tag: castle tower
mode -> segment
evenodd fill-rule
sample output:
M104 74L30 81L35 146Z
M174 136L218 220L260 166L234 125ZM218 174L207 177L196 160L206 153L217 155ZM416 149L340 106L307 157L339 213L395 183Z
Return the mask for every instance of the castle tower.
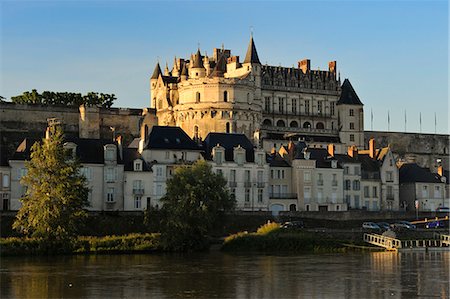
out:
M254 98L258 100L261 100L261 65L253 38L253 36L251 36L246 54L244 61L242 65L245 70L250 71L253 76L255 84L256 89L255 93Z
M159 61L156 66L150 79L151 93L151 106L152 108L156 108L156 96L157 82L158 80L160 75L162 75L161 69L159 63Z
M192 58L193 62L189 64L191 65L189 72L189 77L192 78L201 78L205 77L206 70L205 70L203 62L203 58L200 52L200 49L198 49L196 53Z
M342 85L340 98L337 103L339 135L341 142L349 146L355 145L359 148L364 148L364 124L363 105L348 79L345 79Z
M179 77L180 73L179 67L178 66L176 56L174 59L174 63L173 67L172 72L171 71L172 76L177 77Z

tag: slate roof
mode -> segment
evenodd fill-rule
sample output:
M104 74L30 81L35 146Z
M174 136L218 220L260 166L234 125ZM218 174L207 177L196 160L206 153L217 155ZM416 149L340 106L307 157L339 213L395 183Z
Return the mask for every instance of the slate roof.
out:
M399 173L399 177L400 183L413 183L417 182L426 183L442 183L440 177L437 173L433 173L427 168L421 167L415 163L404 163L400 168Z
M266 156L266 159L270 166L271 167L291 167L290 163L285 159L278 154L276 153L274 154L270 154Z
M358 105L363 105L348 79L345 79L341 87L341 94L339 99L337 103L337 105L341 104Z
M123 158L124 170L127 171L133 171L134 167L134 162L137 158L138 159L142 160L143 170L144 171L150 171L151 167L145 162L140 153L139 153L137 148L124 148L123 151Z
M180 127L162 126L153 126L152 130L148 136L146 145L145 145L144 149L166 149L189 150L201 150L201 147L188 136Z
M193 68L204 68L203 62L203 58L200 52L200 49L198 49L194 57L193 62Z
M210 76L213 77L223 77L223 76L226 71L227 62L226 61L225 56L226 55L222 54L219 59Z
M9 166L8 161L8 156L7 147L0 144L0 166Z
M250 140L243 134L231 133L209 133L205 139L203 143L205 151L205 159L210 160L212 159L212 149L218 144L225 149L225 161L234 161L234 148L240 146L246 150L246 162L254 162L254 147Z
M106 139L91 139L85 138L67 137L64 142L69 142L73 143L77 145L76 150L76 154L78 158L81 163L98 164L104 164L104 146L108 144L113 144L117 145L117 143L111 141ZM22 142L18 147L11 160L26 160L30 159L31 148L35 142L41 142L41 139L26 138ZM119 150L117 150L117 163L122 165L122 160L120 156Z
M163 81L166 83L178 83L178 77L168 76L162 76Z
M244 63L256 63L261 64L258 56L253 37L251 37L246 54L244 61Z
M327 149L319 148L307 148L307 152L311 153L310 154L310 160L315 160L316 162L316 167L319 168L332 168L331 163L331 161L336 160L338 160L334 157L329 156ZM295 159L304 159L304 156L303 151L296 150L296 154ZM338 163L337 168L342 168Z
M152 73L151 79L158 79L159 75L162 74L161 69L159 63L159 61L155 67L153 74Z

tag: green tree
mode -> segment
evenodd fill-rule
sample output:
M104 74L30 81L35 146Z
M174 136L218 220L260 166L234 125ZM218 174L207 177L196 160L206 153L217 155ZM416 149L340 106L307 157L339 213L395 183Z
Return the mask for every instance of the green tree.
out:
M235 205L235 200L231 198L226 187L226 181L222 175L213 173L210 166L204 161L198 161L191 166L185 166L177 168L172 178L167 181L167 193L161 200L163 204L162 210L163 218L162 216L161 238L163 247L168 250L178 251L197 250L206 249L208 245L207 236L213 227L225 212L233 210Z
M50 244L59 243L67 244L76 234L79 226L87 214L83 208L88 204L87 199L89 190L86 186L86 178L80 174L80 165L73 156L71 152L63 147L64 140L62 130L58 127L53 127L50 131L50 137L34 144L31 150L31 160L26 162L27 174L21 179L21 183L27 188L25 195L21 198L22 206L17 215L13 227L28 236L42 238Z

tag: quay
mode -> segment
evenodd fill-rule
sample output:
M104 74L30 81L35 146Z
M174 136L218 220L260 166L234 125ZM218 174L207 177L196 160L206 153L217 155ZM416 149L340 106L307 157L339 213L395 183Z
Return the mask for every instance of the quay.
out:
M381 247L385 248L386 250L393 251L420 250L450 250L450 235L442 234L436 234L434 239L426 239L406 240L402 240L395 238L390 237L377 234L373 234L365 233L363 239L364 237L364 242Z

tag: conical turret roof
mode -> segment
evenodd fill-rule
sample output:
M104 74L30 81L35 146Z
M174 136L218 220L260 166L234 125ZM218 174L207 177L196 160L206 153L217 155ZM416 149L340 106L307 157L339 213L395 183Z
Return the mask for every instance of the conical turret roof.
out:
M160 62L158 62L151 77L151 79L158 79L159 75L161 75L162 74L161 69L159 63Z
M211 77L223 77L223 76L227 69L227 65L226 61L225 56L226 55L222 54L219 59L211 74Z
M341 94L337 104L361 105L363 105L348 79L345 79L342 85L341 90Z
M252 36L251 38L248 47L244 62L245 63L256 63L261 64L258 56L253 38Z
M194 58L193 64L193 68L203 68L204 66L203 67L203 62L201 54L199 48L196 53L193 58Z

